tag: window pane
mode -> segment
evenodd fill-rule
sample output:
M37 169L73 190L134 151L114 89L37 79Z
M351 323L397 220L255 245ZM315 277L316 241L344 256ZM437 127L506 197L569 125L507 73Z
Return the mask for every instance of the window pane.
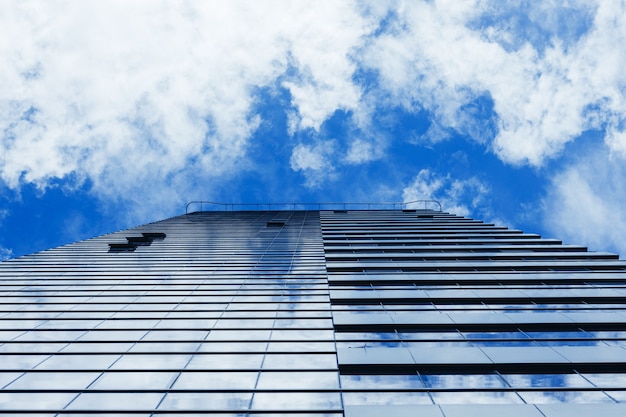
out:
M342 388L355 389L384 389L401 389L422 388L424 385L419 375L415 374L416 375L342 375L340 376Z
M252 410L289 410L334 409L341 410L341 401L339 393L255 393L252 405Z
M275 372L265 371L260 374L257 389L339 389L338 376L336 372Z
M343 392L343 401L345 405L391 405L432 404L432 401L428 393L424 392Z
M511 387L518 388L532 388L536 387L557 388L591 387L592 385L578 374L507 374L502 376L508 383Z
M603 392L593 391L535 391L531 392L519 392L519 395L528 403L542 404L547 403L614 403L614 401Z
M443 389L472 389L489 388L506 387L504 382L497 374L469 374L453 375L424 374L422 376L427 387Z

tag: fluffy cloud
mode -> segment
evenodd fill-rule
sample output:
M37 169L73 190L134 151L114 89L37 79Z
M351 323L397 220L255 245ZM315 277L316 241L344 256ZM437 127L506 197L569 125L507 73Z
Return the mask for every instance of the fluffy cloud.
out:
M444 211L463 216L469 216L477 214L482 214L481 218L488 221L492 216L490 212L489 189L488 185L476 177L472 177L465 179L458 179L452 178L448 175L439 175L427 169L421 169L410 184L404 188L402 193L403 201L408 202L418 200L437 200L441 204Z
M0 246L0 261L3 261L9 259L13 257L13 251L9 248L7 248ZM3 222L9 215L9 211L5 209L0 209L0 227L2 227L3 223Z
M407 109L425 108L433 113L437 123L456 130L482 143L491 140L492 131L471 125L477 118L465 117L465 107L481 97L493 100L493 113L497 122L493 150L506 162L541 165L547 157L555 157L565 144L588 129L618 129L626 115L626 105L623 92L626 85L626 74L621 70L626 54L626 14L620 1L608 1L595 4L588 2L543 2L537 11L534 3L518 6L505 5L497 1L470 1L461 3L441 0L432 2L400 2L387 12L394 17L385 33L372 39L370 45L363 51L364 64L379 71L383 98L402 104Z
M345 161L350 164L359 164L380 158L383 154L383 146L375 144L377 143L361 139L355 139L349 146L348 150L345 157Z
M300 144L294 148L290 161L291 168L295 171L302 171L306 179L306 185L312 188L320 187L325 181L333 177L334 173L334 169L330 159L335 150L335 142L330 141L322 141L314 145L308 145Z
M232 172L246 153L248 141L261 121L252 111L255 87L279 84L291 91L294 129L317 128L335 109L356 107L361 92L351 79L355 66L349 55L359 38L370 31L371 23L362 17L351 2L299 1L168 2L151 0L131 2L65 1L50 3L34 1L2 2L0 16L3 35L0 41L0 77L4 82L0 94L0 178L9 188L19 188L26 181L44 188L54 179L72 177L79 183L89 179L95 192L107 199L118 198L152 201L151 205L178 204L181 196L192 192L201 178L209 179Z
M380 105L400 105L409 110L425 109L432 113L434 130L454 129L482 143L489 143L504 161L540 165L585 130L607 128L607 143L620 151L623 146L626 75L621 69L626 51L626 14L617 0L592 4L582 1L529 4L514 7L492 0L375 3L282 1L186 2L139 1L128 2L67 1L53 5L34 1L4 2L0 19L4 37L0 44L0 78L6 81L0 95L0 127L3 131L0 178L13 189L28 181L44 187L51 179L75 175L75 179L90 179L99 193L125 195L146 188L145 183L187 183L185 175L212 176L228 173L245 154L249 139L261 121L251 110L255 87L277 84L290 91L290 133L304 129L316 129L338 109L352 111L355 125L365 130ZM344 157L337 155L332 164L367 162L384 156L384 147L372 140L353 138ZM354 74L357 68L375 71L379 75L376 87L369 86L366 95ZM477 123L476 100L492 103L492 124ZM432 131L426 136L440 140Z
M592 249L597 250L601 249L615 251L622 255L626 254L626 219L622 208L626 206L626 159L616 156L611 157L607 148L588 151L585 156L569 164L553 178L550 189L543 203L545 228L558 237L571 243L586 244Z
M13 257L13 253L11 249L0 247L0 261L2 261L10 259Z

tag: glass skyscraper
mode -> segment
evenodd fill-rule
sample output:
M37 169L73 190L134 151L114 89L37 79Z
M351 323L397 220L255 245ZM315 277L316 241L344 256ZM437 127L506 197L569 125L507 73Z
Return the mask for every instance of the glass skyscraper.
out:
M257 416L436 417L487 417L626 416L626 263L611 255L431 209L250 210L248 211L199 211L0 263L0 415L70 416L96 414L134 416L171 415Z

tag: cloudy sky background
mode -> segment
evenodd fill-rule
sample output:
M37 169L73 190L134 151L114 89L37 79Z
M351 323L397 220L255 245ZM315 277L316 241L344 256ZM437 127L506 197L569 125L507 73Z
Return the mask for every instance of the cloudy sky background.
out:
M444 210L603 250L626 253L626 5L620 0L584 1L303 1L8 1L0 2L0 258L4 259L182 213L188 200L207 200L238 203L312 201L405 201L428 198L441 200Z

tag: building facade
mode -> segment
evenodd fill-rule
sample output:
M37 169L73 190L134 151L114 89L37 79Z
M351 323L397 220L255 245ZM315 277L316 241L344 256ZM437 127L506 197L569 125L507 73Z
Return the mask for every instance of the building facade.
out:
M626 416L626 264L613 254L589 252L584 248L435 210L338 210L199 211L0 263L0 415L68 416L97 414L116 415L312 416L540 417L601 415L605 417Z

